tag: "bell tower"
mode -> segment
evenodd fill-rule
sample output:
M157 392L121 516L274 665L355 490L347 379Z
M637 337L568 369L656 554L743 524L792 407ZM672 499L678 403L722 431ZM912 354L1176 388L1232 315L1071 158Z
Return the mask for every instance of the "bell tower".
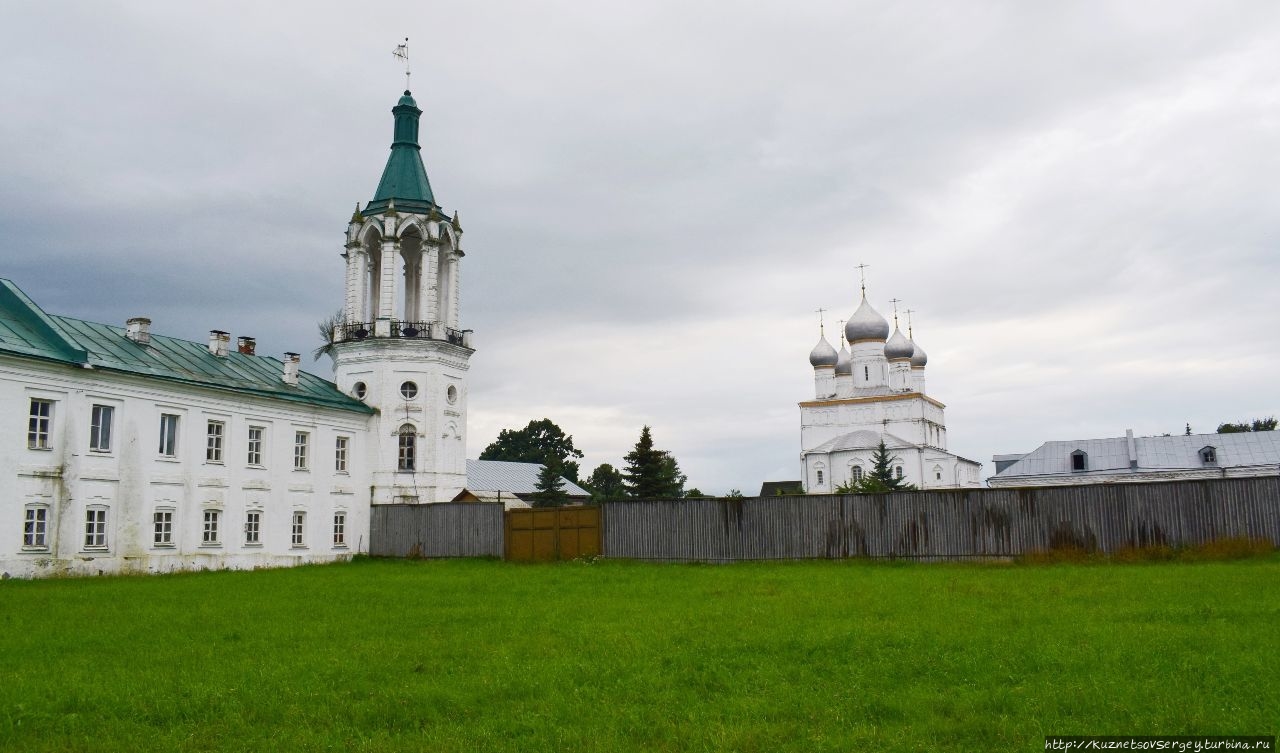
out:
M343 323L335 332L334 357L336 386L377 409L368 437L365 461L372 470L374 504L450 502L466 483L467 366L472 352L471 331L460 328L459 318L461 243L463 233L456 211L450 218L437 204L426 173L418 139L421 112L408 89L393 109L394 128L390 154L372 200L350 217L343 254L346 265Z

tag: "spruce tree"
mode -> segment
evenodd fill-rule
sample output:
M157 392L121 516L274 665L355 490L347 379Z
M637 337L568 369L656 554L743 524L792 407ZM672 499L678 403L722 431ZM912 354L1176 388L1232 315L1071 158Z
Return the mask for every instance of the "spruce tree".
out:
M554 458L550 458L540 469L532 497L531 506L536 507L556 507L564 505L568 500L560 465Z
M680 471L676 459L666 452L655 448L650 427L646 425L642 430L640 437L632 451L625 456L627 466L623 473L627 496L634 498L666 498L682 496L684 483L687 479Z

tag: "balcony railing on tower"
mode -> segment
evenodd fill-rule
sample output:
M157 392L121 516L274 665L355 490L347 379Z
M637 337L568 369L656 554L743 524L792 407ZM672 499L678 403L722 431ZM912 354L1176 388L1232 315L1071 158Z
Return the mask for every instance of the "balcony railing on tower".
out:
M469 347L468 341L471 330L460 330L448 327L438 322L418 322L391 320L388 337L396 339L416 339L441 341L464 347ZM356 322L339 325L337 332L339 342L377 338L375 322Z

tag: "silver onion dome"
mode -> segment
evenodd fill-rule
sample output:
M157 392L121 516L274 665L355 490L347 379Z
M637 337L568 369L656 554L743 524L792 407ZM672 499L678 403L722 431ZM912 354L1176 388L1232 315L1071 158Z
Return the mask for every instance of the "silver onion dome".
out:
M887 342L884 349L885 357L890 360L907 359L912 358L915 349L909 340L901 333L900 329L895 329L893 335Z
M889 336L889 326L887 321L877 312L871 306L864 297L859 306L850 319L845 323L845 331L846 339L851 343L863 340L876 340L883 341Z
M842 346L839 352L835 368L835 376L852 376L852 363L850 353L846 346L842 342Z
M835 349L826 341L825 337L820 337L820 339L809 355L809 362L814 368L821 367L831 367L836 365L838 359L838 355Z
M926 365L928 360L927 355L920 346L912 341L914 352L911 358L911 366L914 368L924 368Z

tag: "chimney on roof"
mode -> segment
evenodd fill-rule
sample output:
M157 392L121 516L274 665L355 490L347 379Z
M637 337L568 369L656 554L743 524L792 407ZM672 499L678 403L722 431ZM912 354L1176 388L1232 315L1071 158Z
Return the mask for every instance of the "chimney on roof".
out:
M297 385L299 380L299 371L300 355L296 353L286 352L284 360L283 367L282 381L289 385Z
M239 353L247 355L255 355L256 343L255 337L242 336L237 338L237 348Z
M218 330L210 330L208 346L210 354L220 357L226 357L229 346L229 333Z
M1132 429L1127 429L1126 434L1128 454L1129 464L1129 469L1137 469L1138 465L1138 459L1136 447L1136 443Z
M151 319L144 317L135 317L127 320L126 325L126 337L132 341L142 345L148 345L150 340L149 329Z

